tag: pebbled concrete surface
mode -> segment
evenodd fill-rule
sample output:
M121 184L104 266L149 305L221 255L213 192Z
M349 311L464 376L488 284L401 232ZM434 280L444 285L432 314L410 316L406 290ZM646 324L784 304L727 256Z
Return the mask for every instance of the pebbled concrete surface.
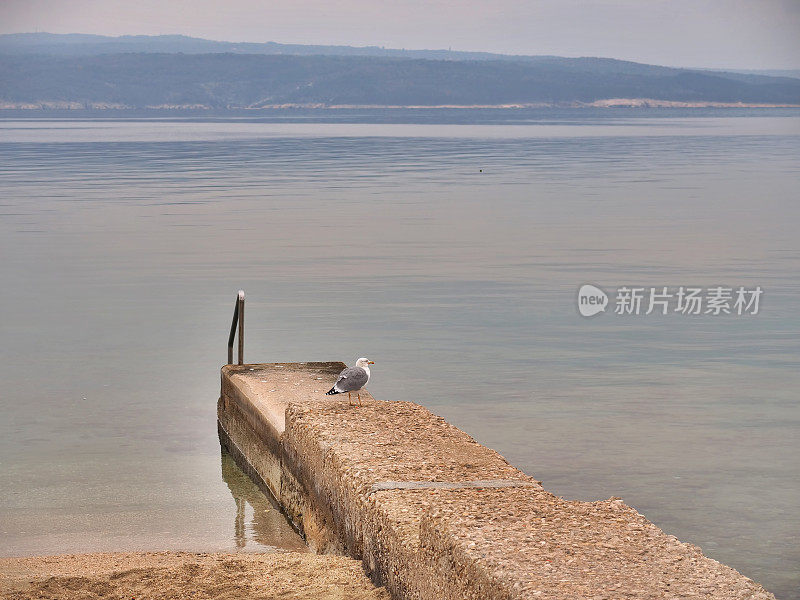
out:
M769 599L774 597L760 586L727 566L704 556L699 547L684 543L665 533L632 508L615 498L597 502L568 501L540 489L487 489L477 493L467 490L449 494L444 501L431 500L431 510L424 515L421 524L421 546L427 554L444 586L456 591L442 594L445 598L587 598L612 600L617 598L654 599L679 598ZM448 557L447 561L437 560L442 556Z

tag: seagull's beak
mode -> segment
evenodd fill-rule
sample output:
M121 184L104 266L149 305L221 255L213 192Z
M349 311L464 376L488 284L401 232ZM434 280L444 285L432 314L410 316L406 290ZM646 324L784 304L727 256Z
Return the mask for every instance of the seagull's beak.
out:
M368 364L375 364L374 361L368 361Z

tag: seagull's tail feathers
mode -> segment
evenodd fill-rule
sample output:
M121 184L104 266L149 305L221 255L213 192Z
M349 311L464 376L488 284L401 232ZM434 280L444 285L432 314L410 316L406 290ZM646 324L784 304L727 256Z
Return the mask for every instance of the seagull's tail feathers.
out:
M336 386L332 387L325 395L335 395L343 392L340 392L342 391L336 389Z

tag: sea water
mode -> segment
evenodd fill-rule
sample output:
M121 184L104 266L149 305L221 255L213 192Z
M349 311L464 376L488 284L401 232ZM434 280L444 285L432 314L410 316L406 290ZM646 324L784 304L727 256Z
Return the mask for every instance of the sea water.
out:
M251 116L97 118L8 116L0 121L0 470L0 553L7 555L142 549L247 550L303 547L276 508L219 450L214 409L235 295L240 287L247 292L246 359L254 362L374 359L370 391L378 398L420 402L496 450L562 497L590 500L619 496L662 528L759 581L783 599L800 598L800 235L800 113L789 110L619 110L539 110L277 111ZM674 311L615 315L616 290L622 287L762 288L758 314L687 315ZM588 319L577 312L577 289L588 282L609 294L607 311Z

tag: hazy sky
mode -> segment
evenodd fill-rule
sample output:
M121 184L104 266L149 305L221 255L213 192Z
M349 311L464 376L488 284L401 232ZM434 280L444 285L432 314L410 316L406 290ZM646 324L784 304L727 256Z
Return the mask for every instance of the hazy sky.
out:
M800 0L507 0L446 2L435 0L223 0L0 0L0 33L39 31L114 35L133 34L180 34L222 40L239 41L388 46L399 48L445 48L525 54L551 54L569 56L605 56L667 65L726 68L800 68Z

